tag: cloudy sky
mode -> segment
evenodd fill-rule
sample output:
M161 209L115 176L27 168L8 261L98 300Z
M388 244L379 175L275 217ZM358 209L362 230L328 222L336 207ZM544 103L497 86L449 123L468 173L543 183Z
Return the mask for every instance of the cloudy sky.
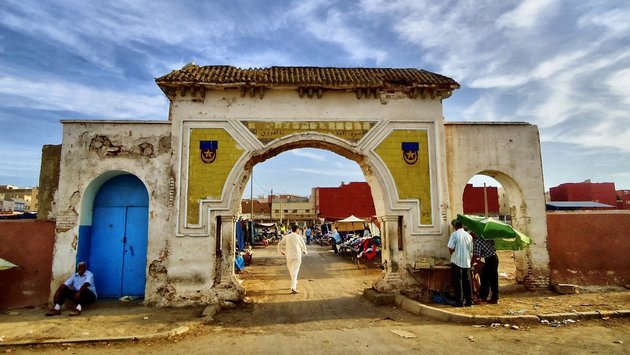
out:
M228 64L240 67L315 66L421 68L455 78L463 87L444 103L444 116L447 121L524 121L539 125L546 187L589 179L595 182L615 182L617 189L630 189L630 1L563 1L555 0L497 1L473 0L455 1L391 0L337 1L328 0L272 1L57 1L1 0L0 9L0 184L31 186L38 184L41 145L61 143L61 119L167 119L168 102L153 80L192 61L200 65ZM287 152L256 166L254 173L254 193L275 192L308 194L311 186L337 186L342 182L364 180L357 164L321 150L306 149Z

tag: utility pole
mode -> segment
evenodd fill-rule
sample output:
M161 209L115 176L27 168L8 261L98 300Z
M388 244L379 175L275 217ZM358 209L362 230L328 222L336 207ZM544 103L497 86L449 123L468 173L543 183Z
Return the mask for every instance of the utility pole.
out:
M283 216L282 201L281 194L279 194L279 198L280 214L280 224L282 224L283 220Z
M251 180L250 187L250 205L251 203L250 210L251 214L250 214L252 222L254 221L254 216L253 197L253 185L254 173L252 168Z
M273 189L271 189L271 193L270 208L270 222L273 222L273 197L274 199L273 193Z
M484 207L485 217L488 217L488 204L487 191L486 184L485 182L483 187L484 199Z

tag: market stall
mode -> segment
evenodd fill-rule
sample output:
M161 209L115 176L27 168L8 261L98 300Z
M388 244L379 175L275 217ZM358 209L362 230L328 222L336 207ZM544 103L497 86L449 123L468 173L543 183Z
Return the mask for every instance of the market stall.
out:
M334 223L335 229L339 232L351 232L360 231L364 230L366 221L353 215L352 215L344 219L339 220Z

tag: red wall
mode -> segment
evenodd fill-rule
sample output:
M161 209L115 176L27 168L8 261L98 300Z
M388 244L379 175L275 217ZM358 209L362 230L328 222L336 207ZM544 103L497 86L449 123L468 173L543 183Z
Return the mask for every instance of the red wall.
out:
M613 211L599 212L547 212L548 238L548 246L551 276L552 283L565 283L581 285L622 286L630 284L630 239L628 235L630 228L630 213Z
M37 220L23 220L11 221L5 220L0 222L0 257L21 267L18 269L0 270L0 308L4 309L43 305L47 303L50 291L50 285L52 274L52 255L55 236L55 223L51 221Z
M370 217L375 215L375 210L371 190L367 182L351 182L347 184L343 184L339 187L322 187L316 188L315 196L317 200L315 202L319 209L318 216L324 218L331 220L336 220L345 218L351 215L362 218Z
M471 184L467 184L464 190L463 197L463 210L464 214L485 214L484 197L484 186L476 187ZM499 214L498 187L487 186L486 191L487 201L489 214Z

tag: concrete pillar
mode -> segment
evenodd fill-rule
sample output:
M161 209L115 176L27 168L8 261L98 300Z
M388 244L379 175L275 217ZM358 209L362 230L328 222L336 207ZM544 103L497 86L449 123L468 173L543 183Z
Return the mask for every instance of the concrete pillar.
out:
M379 218L381 225L382 248L381 252L384 269L379 279L373 283L373 288L380 292L386 293L399 289L402 285L402 281L400 273L403 269L401 266L402 250L399 250L399 238L401 238L401 232L399 224L399 215L389 215L380 217Z

